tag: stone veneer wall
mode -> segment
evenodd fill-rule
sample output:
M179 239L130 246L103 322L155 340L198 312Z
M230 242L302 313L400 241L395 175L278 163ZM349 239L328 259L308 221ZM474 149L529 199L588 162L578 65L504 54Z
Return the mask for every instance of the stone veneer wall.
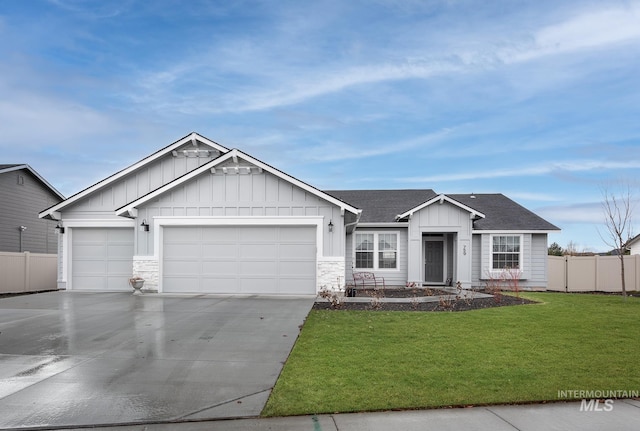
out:
M159 264L158 260L150 256L134 256L133 261L133 272L134 276L142 277L145 281L142 291L152 291L157 292L159 283Z
M326 289L341 291L345 288L345 257L319 257L317 263L317 291L327 288Z

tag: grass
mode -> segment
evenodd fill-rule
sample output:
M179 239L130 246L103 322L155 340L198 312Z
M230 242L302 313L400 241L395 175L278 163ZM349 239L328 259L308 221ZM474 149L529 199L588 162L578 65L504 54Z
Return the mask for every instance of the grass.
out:
M541 302L540 304L495 308L458 313L444 312L312 311L262 414L267 416L440 407L449 406L534 402L558 399L560 390L640 390L640 373L636 364L640 354L640 299L606 295L575 295L552 293L529 293L521 296Z

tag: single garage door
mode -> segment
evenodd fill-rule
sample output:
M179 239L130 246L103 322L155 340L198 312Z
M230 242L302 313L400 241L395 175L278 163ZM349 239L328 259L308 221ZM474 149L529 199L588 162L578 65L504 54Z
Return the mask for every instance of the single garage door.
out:
M128 281L132 273L134 245L134 232L132 228L72 228L72 265L71 269L72 275L71 289L124 291L131 290Z
M163 233L163 292L184 293L229 293L252 294L314 294L316 275L316 226L190 226L188 227L165 227Z

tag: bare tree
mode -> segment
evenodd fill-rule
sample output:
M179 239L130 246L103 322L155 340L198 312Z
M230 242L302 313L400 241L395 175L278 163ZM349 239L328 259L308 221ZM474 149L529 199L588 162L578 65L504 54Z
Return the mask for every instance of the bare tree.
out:
M626 184L619 194L615 194L605 187L602 192L603 197L602 206L605 218L604 222L608 233L605 238L602 234L600 235L603 241L609 246L618 251L620 262L622 290L623 296L626 300L626 289L625 278L624 257L627 243L632 237L632 227L633 203L632 195L630 186Z
M578 248L577 244L574 241L570 240L564 250L564 254L566 255L573 256L578 254Z

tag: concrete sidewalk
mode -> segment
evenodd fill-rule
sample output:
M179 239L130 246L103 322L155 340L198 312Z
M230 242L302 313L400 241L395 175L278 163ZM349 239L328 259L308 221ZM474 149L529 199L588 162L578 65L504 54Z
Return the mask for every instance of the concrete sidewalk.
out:
M615 400L611 411L581 411L581 402L555 403L550 404L494 406L480 407L396 412L385 412L303 416L280 418L267 418L226 420L182 423L148 424L85 429L108 431L170 431L193 431L216 430L228 431L249 430L260 431L264 430L367 431L400 430L404 431L457 430L500 431L546 431L555 430L570 431L637 430L640 426L640 400Z

